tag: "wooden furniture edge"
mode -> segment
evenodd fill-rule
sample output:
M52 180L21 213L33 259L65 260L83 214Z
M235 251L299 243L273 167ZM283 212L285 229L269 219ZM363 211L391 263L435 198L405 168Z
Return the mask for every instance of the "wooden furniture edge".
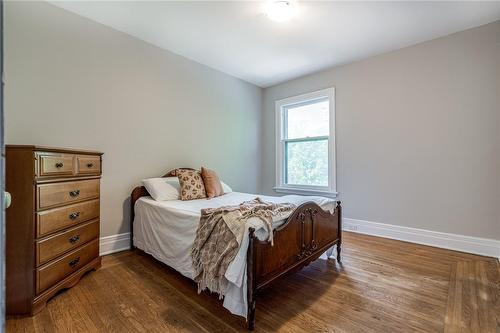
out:
M75 176L64 178L58 178L52 177L54 178L44 177L45 178L39 177L35 179L35 183L40 185L48 183L59 183L77 181L90 180L97 179L101 179L102 175L100 173L99 175L89 176Z
M12 149L25 149L41 151L47 152L64 153L72 154L93 155L103 155L103 152L89 150L77 149L66 148L58 147L51 147L36 145L26 145L10 144L6 144L5 147Z

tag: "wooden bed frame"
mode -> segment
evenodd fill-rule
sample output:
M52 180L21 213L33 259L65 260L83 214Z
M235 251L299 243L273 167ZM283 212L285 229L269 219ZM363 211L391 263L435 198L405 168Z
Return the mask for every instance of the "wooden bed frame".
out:
M324 253L335 245L337 246L337 262L341 261L341 202L337 200L335 209L333 213L324 210L314 202L307 202L297 207L282 226L274 230L274 246L266 241L261 241L255 236L253 227L249 229L249 245L247 255L247 275L248 329L253 331L255 323L255 317L256 297L261 291L282 276L299 270L318 258ZM131 239L133 248L133 226L135 202L141 197L149 195L145 187L141 186L133 190L131 196ZM167 173L164 177L175 177L178 168Z

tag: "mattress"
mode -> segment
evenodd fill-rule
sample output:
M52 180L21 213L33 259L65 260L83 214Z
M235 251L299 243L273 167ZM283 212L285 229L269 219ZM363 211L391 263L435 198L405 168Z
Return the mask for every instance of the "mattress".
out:
M298 205L308 201L313 201L325 210L333 212L335 204L334 200L328 198L313 196L304 196L292 195L277 197L259 195L235 192L231 192L215 198L185 201L177 200L159 202L149 197L143 197L135 202L134 236L133 241L135 246L176 270L188 278L193 279L193 268L190 253L195 237L202 209L209 208L217 208L222 206L235 205L259 197L264 201L276 203L292 203ZM225 277L231 282L224 299L224 306L234 314L246 317L246 256L248 245L248 233L246 233L235 260L230 264ZM256 236L264 240L267 236L265 229L258 218L248 219L247 226L256 228ZM285 222L287 215L273 217L273 226L277 227Z

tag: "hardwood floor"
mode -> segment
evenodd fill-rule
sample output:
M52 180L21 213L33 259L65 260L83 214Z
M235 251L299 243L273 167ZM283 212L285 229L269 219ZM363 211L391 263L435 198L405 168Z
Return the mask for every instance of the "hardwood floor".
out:
M339 265L333 260L318 260L299 272L285 278L279 283L268 289L257 299L256 332L500 332L500 265L496 259L345 232L343 250L343 264ZM7 332L220 332L247 331L244 319L231 315L217 298L204 293L199 296L192 282L149 256L138 252L127 251L103 257L102 268L83 277L79 284L57 296L47 304L47 308L34 317L7 320Z

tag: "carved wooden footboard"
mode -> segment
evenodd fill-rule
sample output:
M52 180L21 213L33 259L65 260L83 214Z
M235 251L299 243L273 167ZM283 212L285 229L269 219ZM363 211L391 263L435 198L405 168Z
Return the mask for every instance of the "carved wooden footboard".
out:
M298 207L282 226L276 229L273 236L274 240L273 247L268 241L261 241L255 236L253 227L249 231L249 246L247 256L248 329L253 330L255 322L255 315L256 297L259 292L282 275L296 271L314 261L332 246L337 244L337 259L340 263L341 239L341 204L339 200L333 213L325 211L319 206L312 202L305 203Z

